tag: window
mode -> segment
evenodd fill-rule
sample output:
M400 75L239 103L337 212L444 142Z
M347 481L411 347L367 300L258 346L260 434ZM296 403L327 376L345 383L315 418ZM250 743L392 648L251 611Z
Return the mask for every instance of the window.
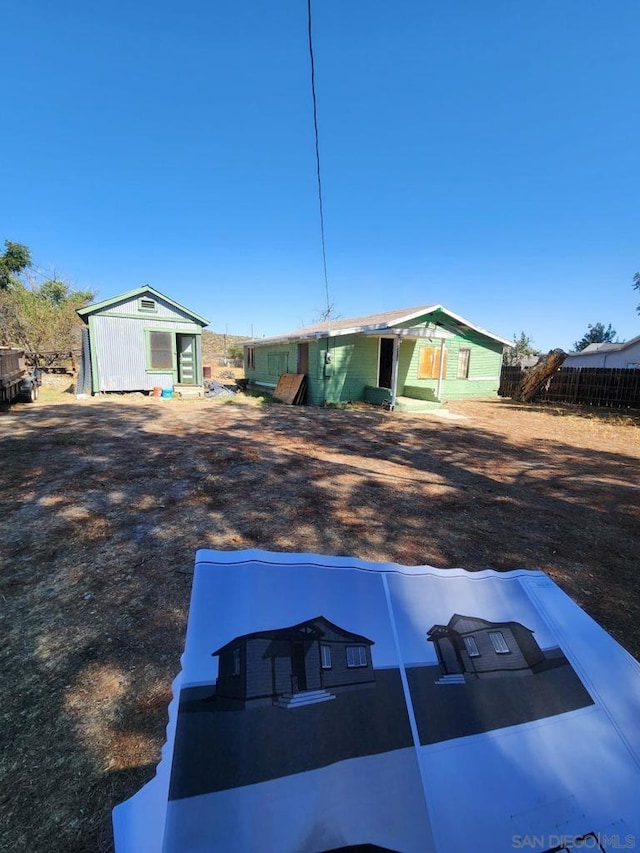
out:
M479 657L480 653L477 646L476 640L472 637L464 637L464 643L469 657Z
M346 649L347 663L347 667L351 668L358 667L367 667L367 661L366 650L365 646L347 646Z
M505 654L511 652L502 632L497 631L495 632L489 632L489 637L495 652L499 654Z
M460 379L468 379L469 375L469 370L471 350L468 348L460 348L458 357L457 378Z
M418 379L438 379L440 376L440 369L441 351L440 347L424 346L419 350L419 360L417 376ZM443 354L443 366L442 375L446 377L447 361L447 351L445 347Z
M173 336L171 332L149 331L149 369L154 370L173 370L174 359L173 356Z
M246 369L255 369L255 352L254 347L247 347L246 352Z
M233 676L240 676L240 648L238 647L233 650Z
M157 312L157 305L155 299L142 297L139 301L139 310L146 312Z
M331 646L322 644L320 645L321 659L321 665L322 669L332 669L331 651Z

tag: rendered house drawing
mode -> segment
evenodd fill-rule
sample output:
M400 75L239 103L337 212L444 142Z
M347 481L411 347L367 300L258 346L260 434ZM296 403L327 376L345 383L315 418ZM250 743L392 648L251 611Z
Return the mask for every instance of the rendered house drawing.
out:
M313 619L287 627L261 631L237 637L211 654L219 657L219 670L216 685L216 697L241 703L243 708L249 705L277 704L282 707L291 707L334 699L336 692L376 683L371 654L372 639L346 631L320 616Z
M491 622L482 618L454 614L447 625L434 625L427 633L427 638L434 645L442 673L438 683L461 683L470 678L487 678L500 676L533 674L537 666L545 661L545 655L533 636L534 632L517 622Z

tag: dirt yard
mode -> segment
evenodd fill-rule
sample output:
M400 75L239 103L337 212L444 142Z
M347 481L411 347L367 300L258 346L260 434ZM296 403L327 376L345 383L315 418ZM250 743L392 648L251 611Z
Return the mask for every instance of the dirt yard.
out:
M164 400L135 395L79 400L50 388L34 406L19 405L0 413L2 618L2 761L0 849L33 853L111 850L110 810L152 777L164 737L171 682L180 666L195 550L256 548L354 555L365 559L475 569L542 568L634 655L640 655L640 419L608 412L575 412L559 407L524 407L501 401L449 405L449 416L392 414L368 408L340 410L285 407L245 398L229 402Z

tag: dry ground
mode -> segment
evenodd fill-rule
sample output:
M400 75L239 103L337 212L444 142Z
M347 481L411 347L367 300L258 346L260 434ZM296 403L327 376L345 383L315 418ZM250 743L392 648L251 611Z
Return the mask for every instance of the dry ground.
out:
M0 849L20 852L111 850L109 815L113 805L133 794L153 774L164 735L171 680L177 672L184 636L195 548L314 551L410 564L506 569L523 566L543 569L637 656L640 652L640 593L637 576L640 547L640 431L638 419L606 412L575 412L559 407L519 407L508 402L456 403L448 408L463 420L386 413L376 409L326 410L261 404L255 400L171 402L132 394L82 401L49 389L35 406L18 405L0 414L2 614L2 760Z

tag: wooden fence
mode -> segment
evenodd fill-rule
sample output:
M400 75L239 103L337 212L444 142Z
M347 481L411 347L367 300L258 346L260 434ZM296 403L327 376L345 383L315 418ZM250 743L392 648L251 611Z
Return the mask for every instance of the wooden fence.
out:
M550 378L542 389L536 396L536 401L561 402L598 406L640 408L640 369L578 368L560 367ZM498 394L503 397L512 397L525 372L519 367L503 367Z

